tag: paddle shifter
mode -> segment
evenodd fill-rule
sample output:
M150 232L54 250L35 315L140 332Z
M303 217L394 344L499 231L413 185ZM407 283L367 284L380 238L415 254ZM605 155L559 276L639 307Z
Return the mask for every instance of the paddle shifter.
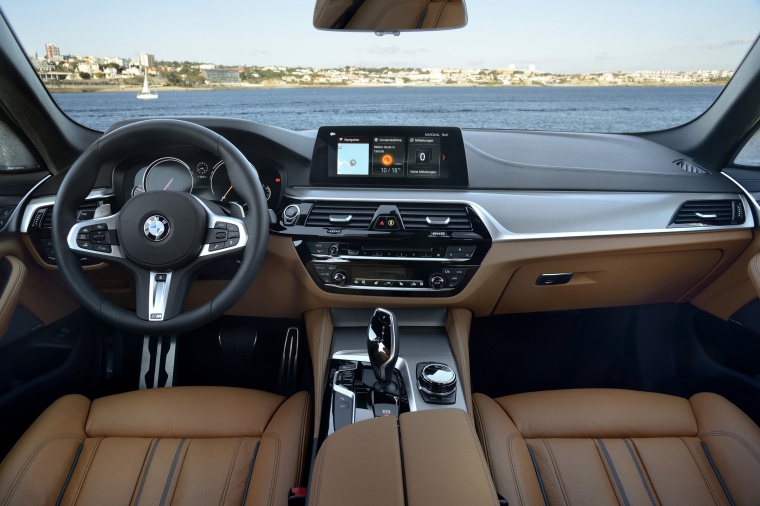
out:
M394 367L399 356L398 333L398 326L395 315L391 311L381 308L376 308L368 325L368 336L367 345L369 360L376 378L382 386L389 385L393 379Z

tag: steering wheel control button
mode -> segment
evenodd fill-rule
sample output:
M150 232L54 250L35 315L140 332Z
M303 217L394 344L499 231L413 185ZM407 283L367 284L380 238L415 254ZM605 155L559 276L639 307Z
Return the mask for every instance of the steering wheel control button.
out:
M168 219L161 215L153 215L146 220L143 226L143 230L146 237L152 241L159 242L167 238L171 229ZM96 229L97 231L97 224Z
M228 233L225 229L216 228L212 229L208 229L205 242L209 244L224 242L228 239Z
M112 251L111 245L103 244L94 244L92 249L97 252L104 253L111 253Z
M239 238L232 238L234 239L230 239L225 242L224 247L227 248L233 247L238 245L239 241Z
M77 240L77 246L80 248L85 249L89 249L89 250L93 249L93 246L91 242L87 240Z
M154 279L155 282L166 282L167 278L167 274L155 274Z

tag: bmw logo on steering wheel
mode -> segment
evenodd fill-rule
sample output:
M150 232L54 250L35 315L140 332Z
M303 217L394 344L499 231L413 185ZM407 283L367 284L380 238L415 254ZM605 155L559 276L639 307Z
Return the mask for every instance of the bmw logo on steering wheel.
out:
M157 242L164 240L168 236L170 229L170 225L168 221L164 216L158 215L153 215L145 221L143 229L146 237L152 241Z

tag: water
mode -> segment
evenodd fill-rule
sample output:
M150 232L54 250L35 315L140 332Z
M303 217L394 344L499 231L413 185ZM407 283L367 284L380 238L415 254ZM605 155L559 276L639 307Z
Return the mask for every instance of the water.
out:
M715 100L723 87L598 87L390 88L260 89L163 92L158 88L159 100L139 101L132 92L58 93L53 94L63 110L76 120L89 127L104 131L114 121L127 118L179 116L215 116L247 119L291 129L315 129L323 125L440 125L457 127L597 132L634 132L664 129L682 124L697 117Z

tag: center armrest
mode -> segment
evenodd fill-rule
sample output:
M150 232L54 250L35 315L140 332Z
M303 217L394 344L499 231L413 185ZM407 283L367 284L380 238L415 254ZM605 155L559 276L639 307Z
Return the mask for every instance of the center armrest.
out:
M466 413L458 408L442 409L402 413L397 426L394 417L382 417L355 423L335 432L326 439L318 454L310 484L309 505L364 504L405 505L404 495L408 506L460 504L495 505L499 503L486 461L473 427Z

